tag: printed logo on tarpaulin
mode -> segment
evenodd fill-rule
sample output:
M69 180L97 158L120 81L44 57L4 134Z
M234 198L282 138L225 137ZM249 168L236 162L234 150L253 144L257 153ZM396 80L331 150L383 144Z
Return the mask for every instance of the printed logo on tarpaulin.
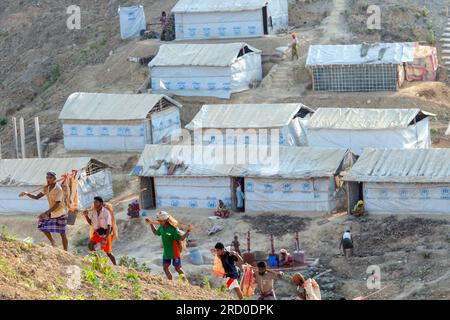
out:
M232 206L231 199L230 197L225 197L224 199L224 203L229 207L230 207Z
M231 90L231 84L230 82L226 82L224 83L223 84L223 89L227 91Z
M157 197L156 200L156 205L157 207L161 207L162 205L162 201L161 197Z
M267 184L264 184L264 193L273 193L273 185L269 183L265 183Z
M428 189L421 189L420 192L420 198L423 199L429 199L430 197L430 193Z
M450 189L448 188L445 188L441 189L441 199L450 199Z
M200 88L200 83L198 82L194 82L193 81L192 86L194 90L199 90Z
M309 183L303 183L302 185L302 189L305 191L309 191L311 188L311 184Z
M72 136L74 136L78 135L77 128L75 127L71 127L71 130L70 131Z
M292 185L289 183L284 183L282 187L283 193L288 193L292 192Z
M216 88L216 84L215 82L211 82L207 84L208 88L208 90L215 90Z
M380 192L380 198L388 198L388 190L386 189L380 189L379 194Z
M205 37L209 37L211 32L211 29L209 28L203 28L203 32Z
M215 198L207 198L209 199L207 204L208 208L212 209L217 207L217 199Z
M256 34L256 26L249 26L248 29L249 34L252 35Z
M189 35L190 37L194 37L196 34L196 28L189 28L188 31L189 31Z
M226 32L226 28L224 27L219 27L218 30L220 36L225 36Z
M171 199L170 203L171 205L171 207L179 207L180 205L180 201L177 199Z
M198 208L199 204L198 206L198 200L194 199L190 199L189 202L189 207L192 208Z
M241 32L241 28L239 27L233 27L233 31L235 35L239 35Z
M180 81L182 82L177 82L177 86L178 90L184 90L186 86L186 82L184 82Z
M406 199L404 198L408 198L408 191L405 189L401 189L399 193L400 197L401 198Z
M248 192L254 192L254 183L252 182L246 182L245 187L245 191Z

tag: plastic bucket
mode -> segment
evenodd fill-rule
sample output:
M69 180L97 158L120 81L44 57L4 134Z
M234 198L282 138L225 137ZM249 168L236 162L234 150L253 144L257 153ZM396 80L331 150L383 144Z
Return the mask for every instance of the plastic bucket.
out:
M204 263L202 254L201 253L199 249L192 249L189 251L190 253L189 255L191 263L195 265L201 265Z
M77 216L77 212L76 211L74 212L69 212L67 216L67 225L74 225L76 221Z

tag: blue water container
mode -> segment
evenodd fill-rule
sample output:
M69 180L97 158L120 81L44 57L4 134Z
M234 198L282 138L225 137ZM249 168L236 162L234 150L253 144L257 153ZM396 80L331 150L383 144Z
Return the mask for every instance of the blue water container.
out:
M199 249L190 249L189 252L190 253L189 255L191 263L195 265L201 265L204 263L202 254L201 253Z
M272 267L278 267L278 263L277 256L275 255L269 255L268 262L269 266Z

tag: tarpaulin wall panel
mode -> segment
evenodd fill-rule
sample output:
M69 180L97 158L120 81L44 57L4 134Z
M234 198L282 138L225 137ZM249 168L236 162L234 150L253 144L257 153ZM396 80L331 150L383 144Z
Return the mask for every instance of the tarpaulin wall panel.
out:
M120 25L120 30L122 39L136 38L140 37L140 31L146 29L145 15L143 6L133 6L131 7L120 7L118 11L119 11Z
M408 184L394 183L363 183L363 187L365 208L369 213L396 214L406 213L435 214L450 214L450 184L426 183L412 183Z
M145 140L145 122L142 122L138 125L100 125L72 124L63 124L64 140L64 145L66 150L84 150L107 151L136 151L143 150L145 144L151 142Z
M214 210L217 206L219 200L223 200L228 207L231 207L231 198L230 179L226 177L155 177L156 203L158 208L176 207L189 208L208 208Z
M314 147L349 148L355 154L361 154L364 148L401 149L424 148L430 148L431 144L429 130L429 122L428 118L424 118L415 125L411 125L404 129L368 130L347 130L325 129L317 129L309 128L307 134L308 146Z
M157 144L164 142L169 140L172 134L175 136L180 134L181 124L179 108L171 107L167 109L160 112L154 113L153 112L151 120L152 126L152 143Z
M263 178L245 178L245 203L246 211L289 211L312 212L329 212L335 209L339 203L338 198L334 196L335 192L335 187L334 178L310 179L285 179Z
M264 34L262 19L262 8L261 10L233 12L219 12L197 13L176 13L175 18L176 40L183 40L229 38L252 37L258 37Z
M261 80L262 76L261 54L251 53L236 61L232 66L223 67L185 66L159 67L151 67L151 86L153 92L170 92L177 95L184 96L212 96L222 98L229 99L232 93L249 89L249 84L254 81Z

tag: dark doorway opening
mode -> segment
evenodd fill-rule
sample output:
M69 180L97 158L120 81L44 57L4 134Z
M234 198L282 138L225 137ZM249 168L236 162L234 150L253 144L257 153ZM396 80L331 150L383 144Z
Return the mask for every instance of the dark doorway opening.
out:
M234 211L241 212L245 212L245 182L243 177L231 177L230 183L231 191L231 198L232 208ZM239 185L242 192L241 196L238 195L238 189ZM240 203L239 198L243 199L242 200L242 206L238 207L239 201Z
M262 9L263 23L263 27L264 35L268 35L269 34L268 27L268 13L267 6L264 6Z
M154 183L154 178L152 177L141 177L140 180L140 190L143 190L140 195L140 200L142 210L143 209L156 209L156 201Z
M359 182L347 182L347 208L348 214L352 214L351 213L352 210L359 200L363 200L363 183Z

